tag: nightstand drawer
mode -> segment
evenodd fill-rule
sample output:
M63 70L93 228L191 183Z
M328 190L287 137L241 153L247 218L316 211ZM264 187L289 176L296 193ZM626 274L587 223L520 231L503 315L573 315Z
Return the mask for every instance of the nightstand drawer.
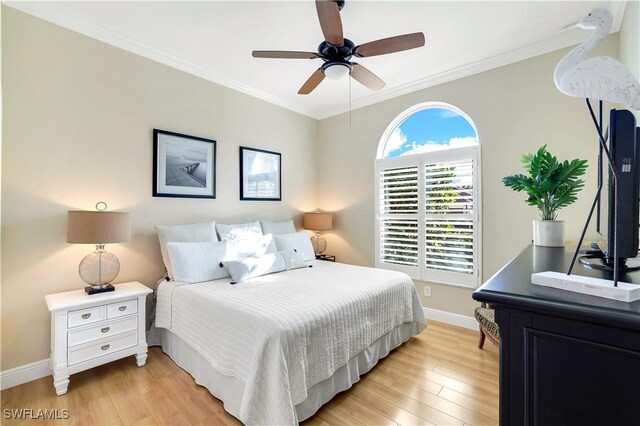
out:
M136 346L138 341L137 331L109 339L105 339L81 346L72 350L70 348L68 355L69 365L75 364L92 359L100 357L113 352Z
M137 313L137 299L132 299L134 300L129 300L111 304L107 305L107 318L111 319L131 314Z
M105 322L92 326L78 330L70 331L68 335L68 344L70 347L119 334L128 331L136 330L138 326L138 316L133 316L131 317L115 321Z
M99 321L106 319L106 314L104 306L98 306L96 307L68 312L68 327L70 328L93 323Z

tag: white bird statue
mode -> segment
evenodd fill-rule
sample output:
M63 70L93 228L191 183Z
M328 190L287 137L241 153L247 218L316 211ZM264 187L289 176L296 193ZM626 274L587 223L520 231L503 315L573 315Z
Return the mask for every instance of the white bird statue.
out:
M564 94L577 97L588 98L622 104L640 110L640 83L628 69L614 58L603 56L596 57L585 60L586 56L608 35L612 22L612 14L606 9L594 9L588 16L577 22L567 26L562 30L577 27L588 30L594 30L593 34L562 58L555 68L554 79L557 88Z

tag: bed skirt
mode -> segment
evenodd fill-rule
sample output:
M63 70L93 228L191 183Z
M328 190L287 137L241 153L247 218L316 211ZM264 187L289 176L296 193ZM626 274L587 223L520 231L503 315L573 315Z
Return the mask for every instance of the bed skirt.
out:
M310 387L307 392L307 398L295 406L297 422L301 422L316 413L320 407L329 401L338 393L348 389L359 380L359 377L367 372L381 359L385 357L394 349L414 336L418 334L419 327L416 321L402 324L381 337L364 350L353 357L330 377ZM161 328L156 328L154 324L151 328L147 342L151 346L161 346L163 351L180 367L189 373L194 378L196 383L208 389L211 394L222 401L226 411L239 419L240 407L244 390L244 383L234 377L221 374L217 371L197 352L189 346L179 337L167 329Z

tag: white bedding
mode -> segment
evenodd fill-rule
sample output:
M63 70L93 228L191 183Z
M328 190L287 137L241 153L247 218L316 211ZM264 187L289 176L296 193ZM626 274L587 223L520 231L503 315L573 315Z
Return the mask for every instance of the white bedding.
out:
M390 271L317 261L312 268L297 269L259 277L234 285L227 279L181 286L166 282L158 287L156 315L156 326L169 329L205 358L217 372L236 378L245 384L238 417L246 424L292 424L296 422L295 406L306 399L309 387L328 378L351 358L382 336L401 324L415 322L419 333L426 325L415 287L407 275Z

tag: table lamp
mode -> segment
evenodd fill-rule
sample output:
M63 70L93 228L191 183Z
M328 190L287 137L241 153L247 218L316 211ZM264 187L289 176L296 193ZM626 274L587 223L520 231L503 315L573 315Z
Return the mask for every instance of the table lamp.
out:
M118 259L115 255L105 250L105 243L119 243L128 241L130 237L130 214L123 212L106 212L107 206L105 202L96 203L96 211L68 211L67 220L67 243L84 244L95 244L97 250L83 258L79 266L79 274L82 280L88 284L85 290L88 294L92 294L113 291L114 287L109 283L115 279L119 272L120 266Z
M327 243L325 239L320 236L320 231L332 229L333 219L333 214L329 213L322 213L318 210L313 213L305 213L303 219L303 226L305 229L315 231L315 235L312 239L312 244L316 255L324 253L327 247Z

